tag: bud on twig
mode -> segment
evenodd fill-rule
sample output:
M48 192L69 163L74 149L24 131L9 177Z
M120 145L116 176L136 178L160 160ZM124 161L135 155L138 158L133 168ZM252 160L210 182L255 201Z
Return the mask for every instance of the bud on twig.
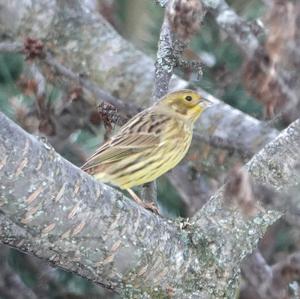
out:
M175 32L179 39L184 41L190 39L200 28L201 22L204 14L204 10L200 1L198 0L174 0L170 2L167 11L167 17L170 24L172 28L173 32Z
M254 194L253 194L251 178L246 170L237 165L230 172L228 176L228 180L225 186L225 190L224 195L225 201L229 204L233 204L237 206L245 216L254 216L258 211Z

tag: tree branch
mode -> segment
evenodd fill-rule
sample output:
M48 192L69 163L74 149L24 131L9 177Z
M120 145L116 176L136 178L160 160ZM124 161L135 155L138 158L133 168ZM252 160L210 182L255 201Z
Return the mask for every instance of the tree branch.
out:
M61 63L56 59L53 56L47 49L43 49L40 56L36 58L38 61L44 67L43 69L49 79L49 70L53 75L54 81L59 81L58 78L64 81L68 81L68 85L73 84L77 84L84 89L87 103L89 101L91 106L98 103L98 105L103 101L107 102L117 108L121 113L117 124L120 125L124 124L128 118L128 117L133 116L141 110L135 104L127 103L118 99L100 88L93 82L86 77L86 75L80 73L76 73ZM0 43L0 52L20 53L24 55L24 46L22 43L14 42L9 42L5 41ZM91 99L91 94L93 94L94 99ZM38 42L37 40L31 39L34 42ZM45 70L45 65L49 69ZM94 98L100 99L95 101Z
M288 287L289 283L299 279L300 261L300 256L299 252L294 253L288 256L281 261L271 266L267 264L264 258L258 250L257 250L244 261L242 268L243 275L257 293L260 299L266 299L270 298L275 299L289 298L288 295Z
M53 115L56 128L52 129L59 133L49 137L50 142L58 151L66 144L67 138L74 130L80 128L80 124L85 124L83 120L89 116L89 111L92 107L91 101L81 99L81 101L77 101L71 105L68 105L62 109L57 109L54 111L60 111L64 114ZM219 149L227 149L230 153L234 151L238 152L243 159L249 157L254 154L257 143L251 149L250 144L244 144L244 136L248 139L248 135L236 136L228 127L228 136L224 135L225 132L215 132L211 135L210 123L208 123L208 127L204 129L202 135L196 130L194 136L199 146L194 145L194 150L199 153L200 159L203 152L207 152L207 144L211 145ZM175 187L179 190L186 208L186 213L190 216L206 202L209 197L210 192L207 190L203 193L203 180L198 178L192 181L187 179L186 171L189 171L186 166L182 166L183 172L179 168L168 174L169 178ZM44 55L39 59L40 63L45 63L55 70L57 67L59 75L63 75L64 80L69 78L77 83L77 79L80 77L54 59L51 54L44 48ZM174 39L170 40L171 36L171 32L168 24L163 24L162 39L164 41L163 45L159 45L158 57L165 55L174 57L166 51L165 47L170 51L173 49ZM155 90L159 90L162 96L168 86L168 81L171 77L172 72L167 71L165 64L169 61L158 58L156 65L162 77L158 82L164 81L165 88L163 90L160 85L155 84ZM4 42L0 44L0 50L19 52L23 52L21 44ZM155 201L155 198L152 185L147 185L143 190L142 198L151 201ZM126 112L125 105L120 105L114 101L111 102L109 97L103 97ZM209 166L215 164L206 162L211 157L206 157L204 171L209 171ZM83 78L86 87L96 85L86 78ZM227 112L228 116L227 123L231 125L228 120L235 115L229 112L233 109L228 107ZM253 137L254 133L253 127L243 126L244 132L250 129ZM257 137L264 134L263 130L270 131L268 127L262 130L257 132ZM68 124L70 117L75 117L72 123L72 127ZM206 94L206 96L217 102L218 100ZM210 172L210 177L218 175ZM92 93L95 89L86 88ZM72 107L79 105L80 109ZM225 122L222 131L227 126ZM168 38L163 35L168 33ZM237 122L234 117L232 122ZM238 144L233 140L239 140ZM45 116L51 117L50 113ZM166 40L173 43L168 44ZM94 95L97 96L97 89Z
M239 47L247 57L253 57L259 46L259 43L250 26L241 17L237 15L235 11L229 7L225 0L201 0L205 8L209 9L215 17L216 21L220 28L224 30L234 41Z
M35 139L1 114L0 127L0 153L2 158L0 167L1 183L1 202L2 222L0 234L2 242L34 254L68 270L73 271L105 286L127 294L151 292L156 288L158 293L163 293L171 287L178 298L186 298L187 294L203 294L202 289L211 290L217 299L224 293L233 294L236 285L237 271L240 263L244 256L253 250L266 228L279 217L280 213L263 210L251 220L243 218L239 211L229 210L222 202L222 191L213 197L193 219L191 227L182 231L167 221L142 209L113 189L96 181L57 155L49 145ZM268 145L249 162L248 167L251 174L258 180L280 189L289 187L298 183L294 176L295 171L294 167L299 160L300 121L296 121L273 142Z
M158 274L165 271L167 264L163 266L164 260L169 263L172 254L178 254L184 245L184 240L180 235L176 227L172 227L166 221L139 207L115 190L96 181L57 155L49 145L36 140L1 114L1 154L4 158L1 162L1 191L1 211L4 218L11 217L15 224L2 221L1 242L13 245L52 262L57 266L61 266L118 291L127 284L133 283L133 275L137 275L135 283L136 288L148 288L159 283L154 273ZM165 281L162 287L166 288L172 281L171 277ZM155 269L144 266L157 264L158 258L160 262ZM163 241L157 236L165 234L169 237ZM182 261L177 265L174 259L174 275ZM156 248L151 254L151 248Z

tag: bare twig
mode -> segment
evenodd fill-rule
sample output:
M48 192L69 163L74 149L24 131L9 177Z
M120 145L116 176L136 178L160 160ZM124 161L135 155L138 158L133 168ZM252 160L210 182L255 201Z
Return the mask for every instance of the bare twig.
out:
M98 99L107 102L116 107L119 111L123 113L123 117L121 114L117 122L118 125L124 124L124 123L129 117L134 115L141 110L134 105L130 103L126 103L114 97L100 88L94 83L88 79L85 75L76 73L56 60L50 52L43 48L44 55L38 57L40 62L46 65L56 74L63 77L64 80L68 80L81 86L85 89L91 93ZM0 42L0 52L24 53L24 49L22 44L18 43L6 42Z
M171 0L166 7L163 23L161 28L155 65L154 94L154 100L162 97L167 94L169 87L170 80L173 74L174 68L177 66L188 65L181 57L184 50L187 45L187 42L191 37L199 28L202 18L199 14L202 7L198 0L184 1L186 0ZM147 184L143 187L143 193L145 197L152 200L157 197L155 182ZM193 65L199 71L199 65L191 63L189 65Z
M108 93L99 88L96 84L85 77L85 75L75 73L71 70L57 61L50 53L47 53L45 60L45 63L49 65L58 75L62 75L66 78L78 83L80 85L95 95L97 99L105 101L116 107L119 111L124 113L127 117L120 117L120 120L118 122L119 125L122 124L128 119L128 116L132 116L141 111L133 104L124 102L114 97Z
M199 62L191 61L186 61L182 58L182 54L192 36L199 30L202 19L204 15L202 7L198 0L193 0L189 1L183 0L171 0L166 7L165 12L164 20L161 28L155 67L154 97L159 98L167 93L170 80L174 71L175 67L188 67L195 71L196 68L197 74L201 73L201 65Z
M157 100L163 96L168 92L169 84L171 77L173 73L173 68L175 65L173 53L173 35L170 28L168 21L166 17L166 11L164 19L161 29L158 46L157 54L157 58L155 64L154 87L154 94L153 101ZM144 199L151 202L155 202L158 207L157 194L157 186L156 181L150 183L142 185L142 195Z
M242 272L244 277L248 281L259 297L259 299L270 299L268 298L276 299L289 298L288 293L288 287L291 282L299 279L300 267L300 253L298 252L292 254L288 256L283 260L277 263L272 266L269 266L260 252L257 250L247 258L243 264L242 268Z
M167 17L165 15L163 23L161 28L159 41L158 46L157 57L155 65L154 88L154 95L156 99L158 99L165 95L168 91L169 85L170 80L173 73L173 68L175 67L176 63L173 53L174 43L174 37L171 31Z
M236 13L233 9L229 7L225 0L202 0L204 7L211 11L215 18L217 23L235 42L239 47L244 54L248 57L253 57L253 56L259 47L259 43L249 24L240 17Z
M258 77L258 74L260 74L259 80L265 83L265 89L271 98L266 101L273 101L274 106L276 101L281 102L283 98L287 104L286 107L280 107L287 111L296 106L299 100L298 96L291 90L279 72L274 72L274 67L268 63L268 59L267 54L263 47L259 42L250 25L244 20L236 14L234 10L229 7L225 0L202 0L203 5L213 13L217 23L229 36L237 44L248 60L248 66L247 70L251 69L250 75L253 75L245 82L249 82L250 86L247 86L250 90L257 98L262 100L266 91L262 91L265 93L257 93L257 85L251 86L251 82L253 82L253 78Z

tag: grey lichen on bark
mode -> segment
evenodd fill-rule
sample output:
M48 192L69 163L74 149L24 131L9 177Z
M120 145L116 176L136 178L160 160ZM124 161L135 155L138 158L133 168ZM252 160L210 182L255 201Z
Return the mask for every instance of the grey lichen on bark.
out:
M167 93L169 89L169 83L171 78L173 74L173 70L175 65L173 51L173 47L174 39L173 34L168 23L168 20L165 15L161 29L160 34L158 45L157 55L155 65L155 69L154 98L159 99Z
M267 227L280 217L280 213L263 210L254 219L246 219L236 210L224 206L221 192L214 196L192 220L192 226L182 231L173 224L139 208L117 191L93 180L57 155L47 143L37 141L1 115L0 153L1 195L0 209L2 213L0 235L2 242L38 256L129 296L166 296L166 290L173 287L175 298L188 298L193 295L197 298L232 298L235 293L241 259L253 249ZM10 8L18 4L17 15L13 29L20 40L25 35L32 35L43 39L59 59L79 72L83 73L112 93L125 100L131 98L141 105L149 103L153 85L153 61L136 50L117 35L111 27L99 16L94 15L92 11L78 9L79 2L65 1L31 1L23 2L11 0ZM292 177L295 172L293 167L299 156L299 122L296 122L254 158L248 165L250 171L256 179L261 180L279 189L296 184L298 180ZM200 133L212 131L222 137L231 134L233 141L239 141L242 147L255 151L276 135L277 131L266 127L258 121L221 103L203 115L196 129ZM174 79L175 86L185 87L187 83L178 79Z
M282 212L269 210L269 211L260 206L260 213L252 219L245 217L241 214L239 209L232 207L226 207L223 198L223 190L220 190L193 218L195 229L192 240L202 248L203 243L207 243L215 255L217 262L221 269L230 269L228 273L233 273L238 270L239 265L234 262L243 259L254 248L258 241L263 235L268 225L274 222L282 216ZM267 145L248 162L246 167L253 178L261 184L265 184L269 187L282 191L287 191L291 188L299 185L300 181L298 167L300 159L300 120L297 120L285 130L272 142ZM210 232L203 231L203 227ZM218 285L223 282L216 282L213 280ZM222 292L222 288L220 288L220 295Z
M174 222L165 220L137 206L117 191L109 187L95 181L59 156L48 144L35 139L1 114L0 152L2 157L0 166L1 184L1 211L7 221L1 221L1 241L24 251L32 253L57 265L93 280L109 288L135 296L142 294L165 296L170 287L177 298L189 298L192 294L200 298L209 298L209 294L214 298L232 298L236 290L240 261L254 249L259 239L270 225L280 217L281 213L261 208L260 213L253 218L244 218L239 210L224 205L221 191L210 200L196 216L192 218L191 225L181 231ZM297 180L290 180L295 173L295 166L299 160L299 120L293 124L249 162L248 167L255 177L277 188L298 184ZM268 160L272 158L272 168L276 167L276 180L268 179L269 167ZM286 161L286 168L280 168L282 160ZM261 167L257 173L257 163ZM15 225L21 229L16 232Z
M166 297L166 289L172 288L178 298L183 298L190 293L201 294L200 287L202 272L197 271L197 265L206 266L206 257L198 256L190 241L188 231L182 231L175 225L138 207L118 192L109 187L95 181L56 154L49 144L35 139L1 114L0 150L1 154L1 211L4 216L1 222L1 242L15 247L49 261L55 265L77 273L101 284L132 297L144 294ZM185 273L190 273L187 278L194 281L195 289L190 282L185 288Z
M255 159L248 166L249 171L254 179L258 180L273 187L277 190L287 189L299 184L299 171L294 170L299 167L300 147L300 120L298 119L287 128L284 132L280 134L281 138L277 138L274 142L265 146L259 153L255 155ZM293 173L290 169L294 169Z
M56 265L77 273L110 288L120 292L132 287L137 289L152 288L165 289L175 281L177 276L179 285L181 280L178 269L185 268L182 257L184 248L187 259L192 257L193 250L187 247L186 234L180 232L175 226L171 226L167 221L139 207L116 190L97 182L61 157L46 143L37 140L28 134L1 114L1 168L1 211L3 215L22 228L21 233L15 234L15 225L6 225L2 220L1 237L1 242L5 243L50 261ZM174 265L174 272L169 270Z

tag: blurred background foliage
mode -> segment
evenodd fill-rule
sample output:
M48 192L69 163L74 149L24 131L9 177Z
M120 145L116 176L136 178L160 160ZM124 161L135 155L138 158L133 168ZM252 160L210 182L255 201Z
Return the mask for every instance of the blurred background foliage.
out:
M184 72L177 72L182 76L193 81L194 85L201 87L225 102L257 118L262 119L262 105L249 95L243 86L242 77L243 57L237 48L227 36L220 31L212 17L208 12L201 29L200 34L194 37L190 48L187 54L200 59L203 63L203 77L197 80ZM163 9L153 1L143 0L99 0L99 10L123 37L131 42L142 51L155 58L160 28L163 16ZM39 269L40 262L32 257L27 257L14 250L10 250L8 264L19 274L24 284L34 289L41 288L45 298L117 298L118 296L110 293L75 275L43 265ZM29 96L21 96L18 84L24 65L23 56L3 53L0 57L0 109L11 118L15 117L14 101L20 101L22 105L29 107L34 105L34 99ZM175 190L166 179L162 178L159 182L159 198L163 199L161 204L170 217L184 215L179 197ZM75 133L71 136L72 142L79 144L85 153L90 153L103 141L104 128L100 124L93 131L85 130ZM227 2L242 16L250 22L264 15L264 5L258 0L231 0ZM290 234L285 234L287 225L281 224L275 248L279 250L292 243ZM54 101L59 100L59 94L53 86L48 88L49 95ZM63 151L63 155L75 164L81 164L67 151Z

